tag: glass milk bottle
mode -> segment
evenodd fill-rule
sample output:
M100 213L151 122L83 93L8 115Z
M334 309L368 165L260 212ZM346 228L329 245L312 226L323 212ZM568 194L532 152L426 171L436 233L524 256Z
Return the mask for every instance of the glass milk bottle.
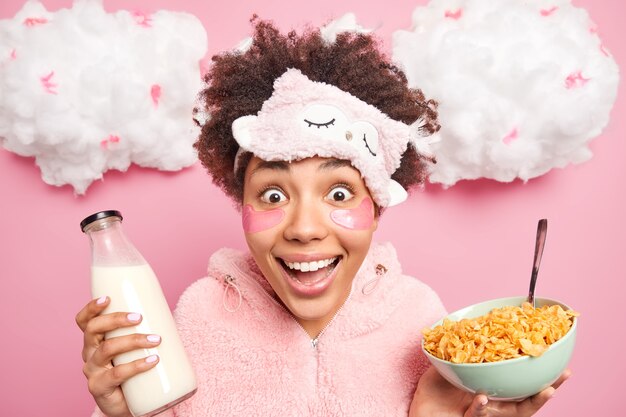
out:
M110 303L103 313L122 312L140 313L143 318L139 325L117 329L106 334L105 339L136 333L161 335L161 343L157 347L148 349L139 349L116 356L113 361L115 366L155 354L160 356L160 361L154 368L133 377L121 385L128 406L133 416L152 416L192 396L196 390L196 383L194 373L177 332L169 307L154 272L139 252L125 235L122 228L122 216L119 211L109 210L99 212L85 218L80 225L84 233L88 235L92 252L91 286L93 299L108 295Z

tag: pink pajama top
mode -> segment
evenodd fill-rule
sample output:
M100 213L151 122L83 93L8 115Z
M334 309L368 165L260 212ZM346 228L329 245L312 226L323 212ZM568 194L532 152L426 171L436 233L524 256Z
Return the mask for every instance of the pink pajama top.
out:
M180 298L175 313L178 328L195 370L198 382L198 392L190 399L163 413L163 417L244 416L386 416L406 416L418 381L429 365L420 350L421 330L445 315L445 310L439 298L431 288L413 277L403 275L394 248L388 244L373 244L354 280L350 296L329 324L313 341L287 310L277 301L271 288L258 269L251 256L234 250L222 249L211 257L207 277L192 284ZM97 409L93 416L103 416Z

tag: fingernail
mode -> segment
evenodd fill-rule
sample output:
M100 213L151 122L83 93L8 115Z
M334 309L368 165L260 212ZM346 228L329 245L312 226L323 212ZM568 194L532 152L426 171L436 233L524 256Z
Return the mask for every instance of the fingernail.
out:
M153 363L157 361L158 357L157 355L150 355L152 356L148 356L145 360L146 363Z
M160 342L161 338L160 336L156 335L148 335L147 338L148 341L153 343L157 343Z
M488 402L488 398L485 397L480 399L480 403L482 406L486 406Z
M140 320L141 319L141 315L137 313L129 313L127 316L127 318L129 321L136 322Z
M105 303L107 299L107 296L103 296L99 298L98 298L96 302L96 304L100 305Z

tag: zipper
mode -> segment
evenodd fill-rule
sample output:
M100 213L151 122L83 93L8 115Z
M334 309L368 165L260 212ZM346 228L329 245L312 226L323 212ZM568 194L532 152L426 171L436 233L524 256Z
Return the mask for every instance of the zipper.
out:
M240 278L244 279L246 282L250 282L254 285L277 306L287 313L290 318L300 328L304 334L310 341L313 348L316 349L320 338L326 330L333 322L337 316L342 310L352 295L353 289L352 286L348 296L344 302L329 321L315 338L311 339L310 336L299 322L295 319L290 311L273 297L262 287L260 283L253 279L248 279L245 274L238 266L233 263L231 265L238 274ZM234 276L230 278L234 281Z
M351 297L352 296L353 286L351 286L351 288L347 298L346 299L332 317L329 321L315 338L311 340L311 341L313 348L317 348L318 343L320 338L329 326L333 323L335 319L343 309L345 305Z

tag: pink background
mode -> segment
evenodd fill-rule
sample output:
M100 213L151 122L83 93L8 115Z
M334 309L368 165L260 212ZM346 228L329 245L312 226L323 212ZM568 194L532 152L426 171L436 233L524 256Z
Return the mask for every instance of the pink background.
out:
M446 191L434 185L384 215L376 239L394 241L405 271L428 282L441 296L450 312L467 304L501 296L522 295L527 291L537 219L549 218L548 238L537 288L538 295L559 298L582 313L577 345L571 365L573 376L538 416L623 416L620 382L624 367L621 357L626 340L624 314L617 311L623 305L626 235L624 181L626 177L625 121L626 97L622 81L609 126L591 145L595 157L585 164L558 169L527 183L502 184L486 180L463 182ZM109 172L82 197L76 197L69 186L58 188L44 184L33 159L20 157L0 149L0 209L0 318L2 322L0 416L79 416L89 414L94 404L81 371L81 333L74 323L75 314L89 299L89 242L79 230L79 220L95 211L112 208L121 210L125 218L125 229L158 273L172 308L184 288L204 274L208 256L220 246L244 247L238 214L212 183L199 164L174 174L133 167L127 173ZM323 0L291 2L267 1L104 1L108 11L123 7L151 12L162 8L190 12L202 19L208 33L210 55L233 46L250 33L249 19L253 12L274 20L284 30L310 22L317 25L352 10L364 27L380 27L378 31L389 51L393 30L410 28L412 10L426 0L397 0L376 2ZM625 7L621 0L577 0L573 3L587 9L599 28L602 39L622 68L626 68ZM23 2L11 0L0 3L0 18L11 18ZM71 6L70 0L44 1L49 11Z

